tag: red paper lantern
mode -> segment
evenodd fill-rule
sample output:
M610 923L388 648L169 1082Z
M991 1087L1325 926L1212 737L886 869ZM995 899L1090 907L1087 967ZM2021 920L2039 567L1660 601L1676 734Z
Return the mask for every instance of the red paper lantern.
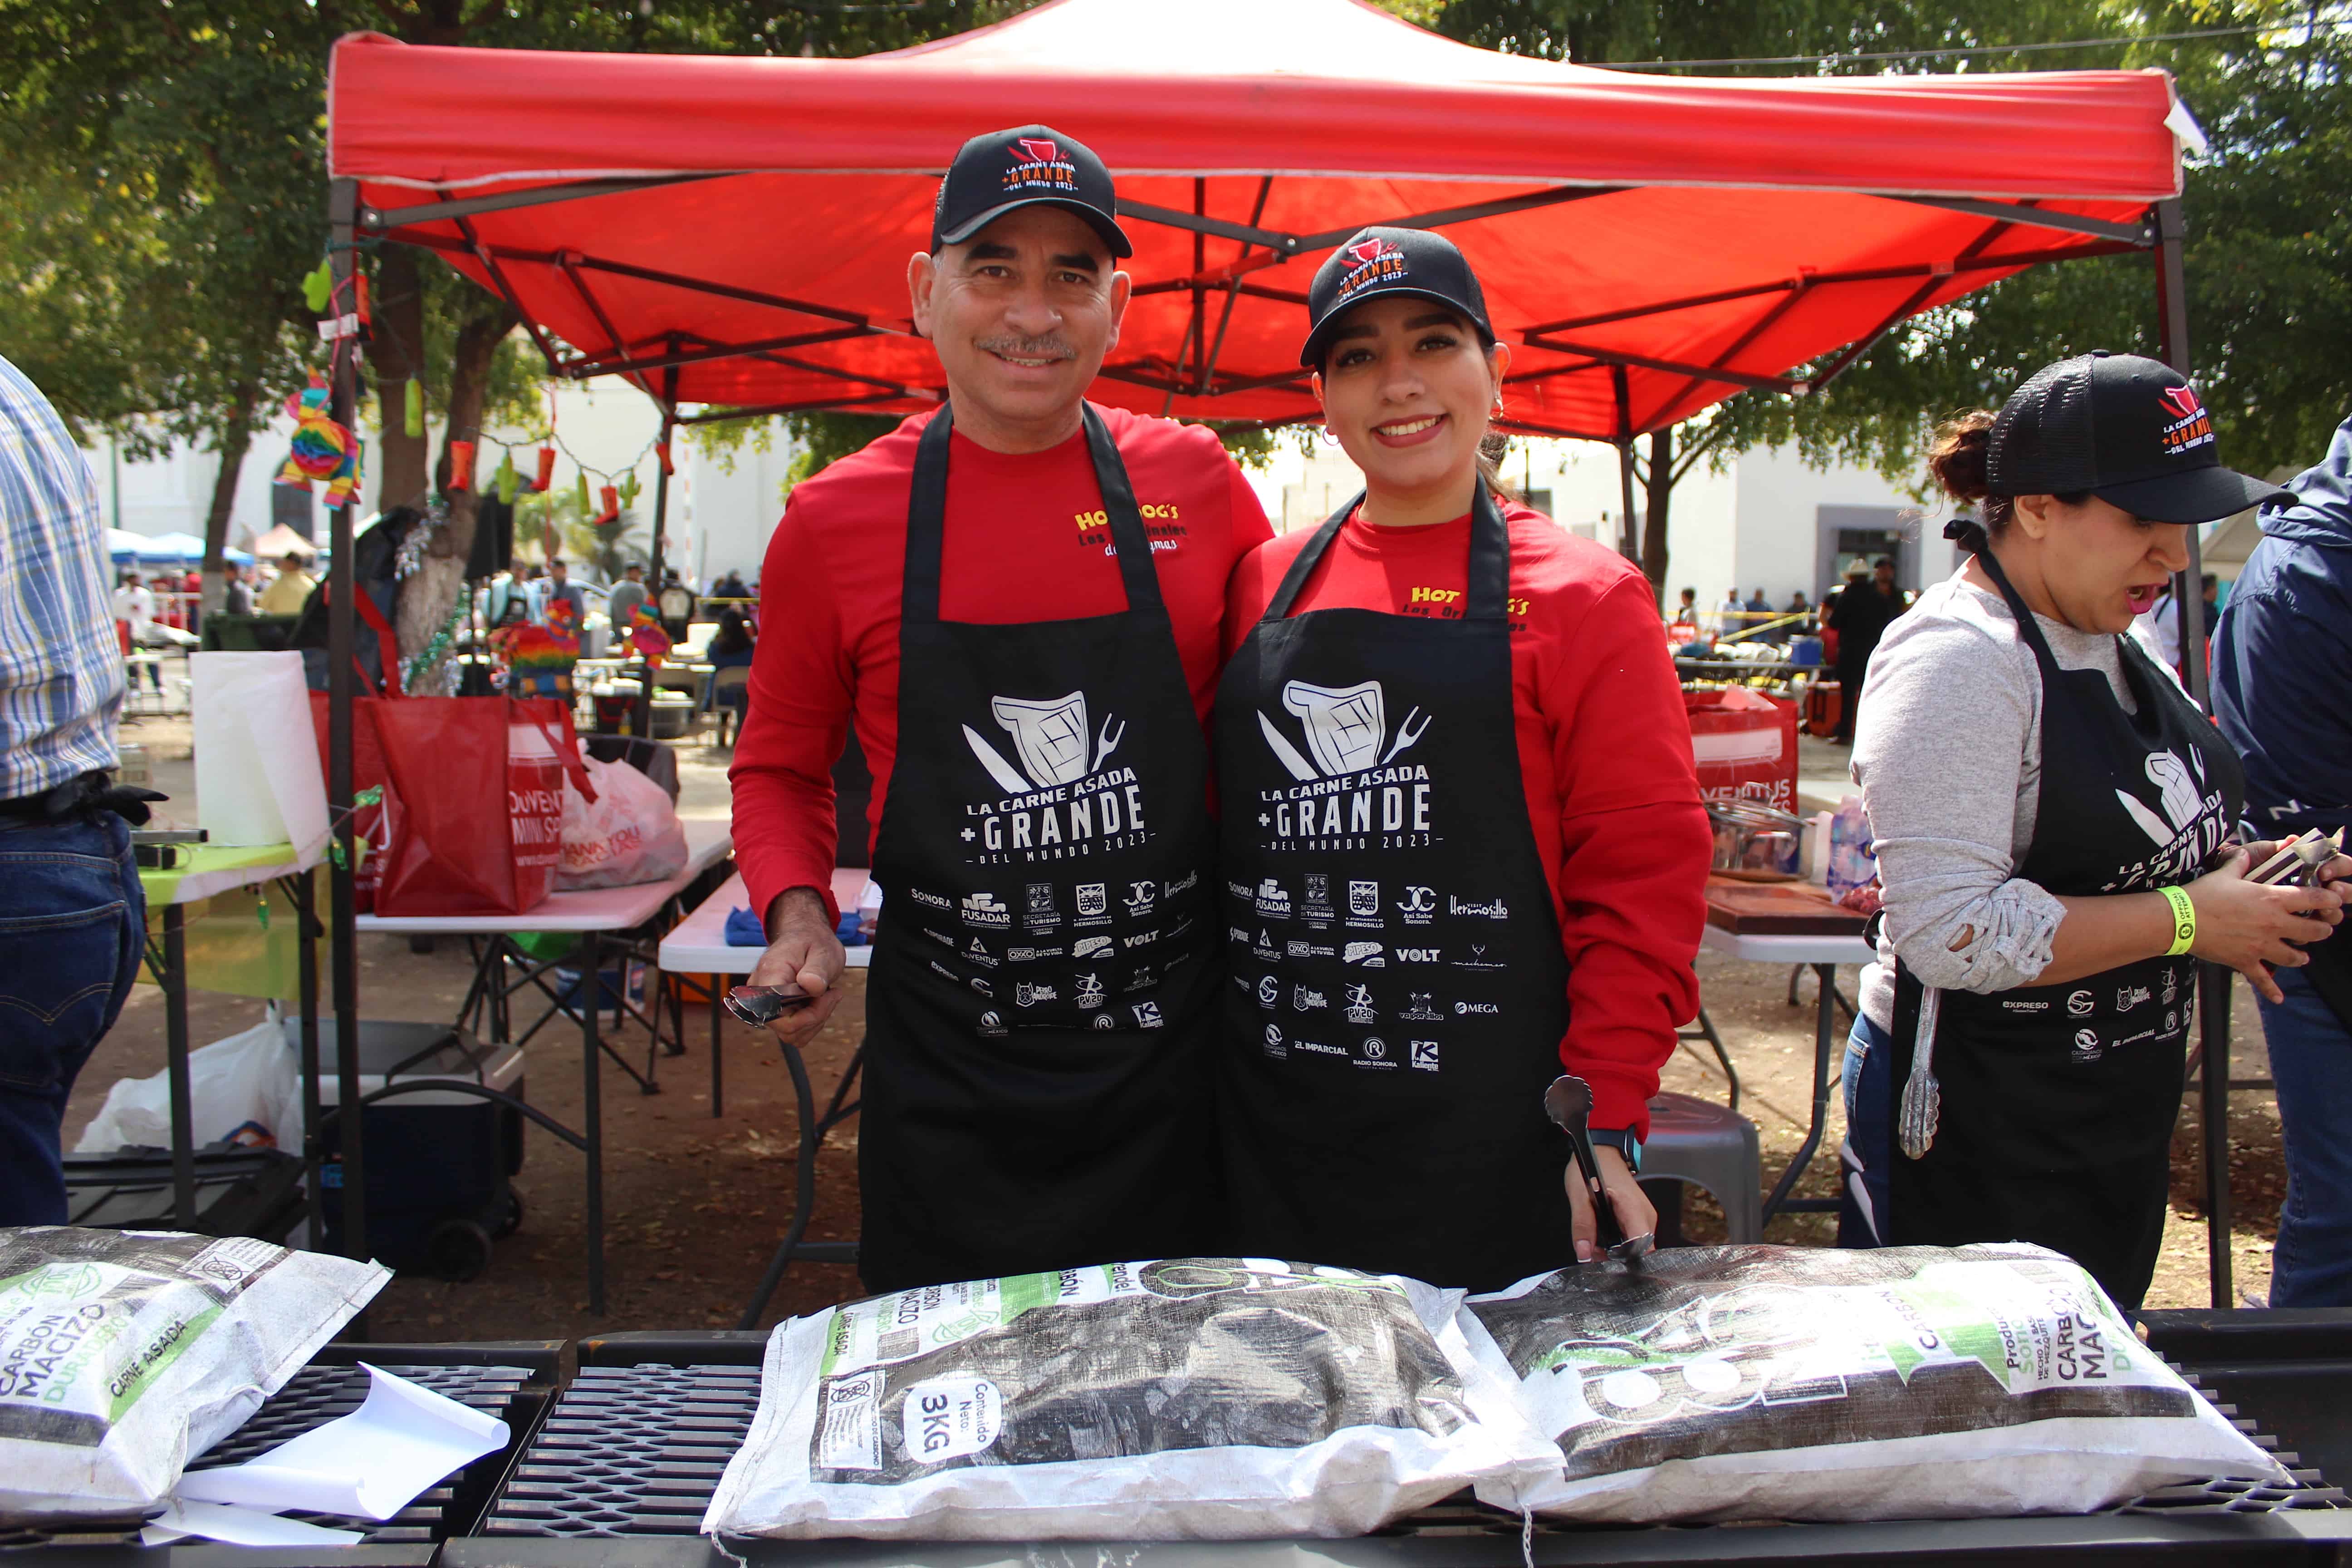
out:
M446 488L452 493L466 490L471 487L476 443L468 440L452 440L449 444L449 478Z
M541 447L537 453L537 466L534 489L544 494L551 489L556 457L555 450L551 447Z

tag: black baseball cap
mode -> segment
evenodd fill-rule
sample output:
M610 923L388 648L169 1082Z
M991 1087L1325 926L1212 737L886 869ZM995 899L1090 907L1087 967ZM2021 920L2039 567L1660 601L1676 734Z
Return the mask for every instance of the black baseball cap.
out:
M1442 237L1425 230L1376 226L1362 228L1321 264L1308 290L1310 331L1300 353L1300 364L1319 370L1333 332L1347 311L1368 300L1392 295L1416 296L1444 305L1471 320L1486 346L1496 342L1478 280L1458 247Z
M1988 487L1996 495L2091 493L2144 520L2197 525L2221 519L2285 493L2280 488L2225 468L2220 462L2211 417L2189 378L2151 357L2095 352L2053 363L2036 373L2006 401L1990 429L1987 463Z
M1101 159L1081 142L1039 124L974 136L960 149L940 184L936 202L930 248L964 242L995 218L1024 205L1045 205L1062 207L1079 216L1101 237L1116 258L1130 258L1133 247L1116 220L1116 197L1112 178Z

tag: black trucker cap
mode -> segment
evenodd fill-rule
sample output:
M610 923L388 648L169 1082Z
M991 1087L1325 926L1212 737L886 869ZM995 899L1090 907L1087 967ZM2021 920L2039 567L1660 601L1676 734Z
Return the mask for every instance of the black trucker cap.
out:
M1319 369L1340 316L1366 300L1391 295L1416 296L1441 303L1468 318L1489 347L1496 342L1478 281L1460 250L1446 238L1424 230L1377 226L1361 229L1320 265L1308 291L1310 331L1299 354L1301 365Z
M2137 517L2153 521L2194 524L2215 521L2285 493L2279 488L2224 468L2220 462L2211 417L2189 378L2153 358L2096 352L2059 362L2034 374L2002 406L1990 433L1988 488L1998 495L2093 493Z
M1112 178L1101 159L1084 144L1039 124L975 136L961 146L939 187L930 248L964 242L994 219L1019 207L1034 205L1058 205L1079 216L1101 237L1116 258L1130 258L1132 246L1116 220L1116 198Z

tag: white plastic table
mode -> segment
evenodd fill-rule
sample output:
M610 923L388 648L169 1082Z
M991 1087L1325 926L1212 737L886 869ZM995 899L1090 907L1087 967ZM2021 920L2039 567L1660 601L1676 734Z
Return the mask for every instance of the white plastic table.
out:
M279 881L293 903L298 922L298 1003L300 1023L300 1066L305 1089L305 1148L311 1247L320 1242L318 1168L318 1003L315 951L309 939L314 921L308 874L324 858L329 839L325 835L299 848L291 844L246 847L204 844L185 846L185 868L141 868L140 878L149 909L160 911L161 943L150 944L142 956L163 997L166 1012L167 1082L171 1112L174 1224L194 1231L199 1227L195 1206L193 1116L184 935L185 907L230 891Z
M648 995L651 1016L628 1002L625 972L614 1009L635 1016L654 1037L646 1073L640 1074L602 1038L599 1021L605 1005L601 962L609 941L654 919L700 874L732 853L730 828L724 822L688 821L682 824L689 850L686 869L663 881L618 888L556 892L530 910L513 915L358 916L354 927L362 933L465 936L483 942L474 984L459 1009L458 1024L480 1017L498 1041L509 1037L508 999L513 992L535 984L553 1004L523 1035L519 1046L558 1014L581 1020L583 1042L583 1125L577 1134L527 1105L515 1108L581 1151L585 1160L591 1310L604 1310L604 1262L601 1146L601 1059L608 1054L647 1094L659 1091L651 1071L661 1037L658 990ZM533 959L513 944L512 937L525 932L574 934L581 939L579 949L560 960ZM560 963L579 968L578 1010L544 978ZM504 968L510 958L522 967L522 978L509 981ZM656 951L650 980L657 986L661 963Z
M1865 963L1875 961L1876 952L1857 931L1852 934L1740 934L1710 922L1703 929L1703 946L1743 962L1813 967L1819 984L1811 1118L1804 1143L1767 1197L1761 1211L1766 1221L1780 1211L1809 1212L1834 1210L1835 1205L1826 1200L1790 1200L1788 1195L1817 1152L1823 1137L1837 1049L1835 970L1840 963ZM1702 1007L1699 1024L1722 1057L1722 1048Z
M858 1110L859 1101L846 1100L862 1065L863 1045L842 1074L824 1110L819 1113L803 1055L794 1044L778 1041L796 1092L800 1134L793 1223L772 1259L767 1274L738 1326L754 1328L787 1267L797 1257L821 1262L856 1262L856 1242L803 1240L814 1209L817 1151L825 1133ZM730 910L749 906L750 897L740 874L724 884L673 930L658 947L660 967L674 973L711 973L711 1115L721 1114L721 1036L724 1014L718 977L749 974L765 951L764 946L727 942L724 927ZM864 868L835 868L831 889L837 908L856 909L870 876ZM844 958L850 968L871 965L871 945L846 946Z

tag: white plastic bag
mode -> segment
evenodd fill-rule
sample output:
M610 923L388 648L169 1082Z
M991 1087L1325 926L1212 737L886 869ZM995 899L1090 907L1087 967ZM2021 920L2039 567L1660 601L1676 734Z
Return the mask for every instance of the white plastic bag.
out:
M2285 1480L2284 1470L2143 1345L2087 1272L2059 1253L2017 1244L1856 1251L1740 1246L1663 1251L1636 1265L1598 1261L1465 1300L1461 1325L1475 1356L1518 1385L1522 1408L1539 1431L1555 1436L1559 1459L1549 1484L1512 1500L1481 1490L1485 1500L1576 1520L1617 1522L1954 1518L2096 1510L2168 1484L2221 1476Z
M592 803L566 778L562 834L562 859L555 884L559 889L605 888L664 880L685 869L689 856L681 824L666 789L628 763L584 760L597 799Z
M303 1142L302 1102L297 1060L275 1018L191 1052L189 1061L194 1143L199 1146L226 1138L250 1121L267 1132L275 1147L299 1152ZM107 1153L130 1145L165 1147L172 1142L168 1074L159 1073L149 1078L118 1080L74 1147L77 1153Z
M1518 1415L1507 1384L1474 1363L1453 1317L1459 1296L1397 1278L1256 1259L1197 1258L1099 1266L883 1295L779 1325L769 1342L756 1419L708 1508L705 1531L793 1538L843 1536L949 1540L1231 1539L1361 1533L1476 1482L1503 1496L1558 1470L1556 1451Z
M57 1227L0 1228L0 1522L135 1513L159 1501L176 1483L186 1462L232 1433L381 1289L391 1272L377 1264L289 1250L256 1239Z

